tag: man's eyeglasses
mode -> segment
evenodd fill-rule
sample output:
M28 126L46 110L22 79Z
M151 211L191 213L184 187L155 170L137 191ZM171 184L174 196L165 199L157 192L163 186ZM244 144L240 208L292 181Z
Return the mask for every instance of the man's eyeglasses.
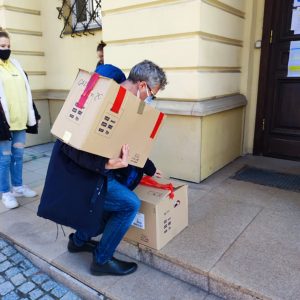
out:
M147 96L150 97L151 95L151 100L157 99L156 98L156 97L152 90L146 82L147 88ZM150 91L150 95L149 96L148 89Z

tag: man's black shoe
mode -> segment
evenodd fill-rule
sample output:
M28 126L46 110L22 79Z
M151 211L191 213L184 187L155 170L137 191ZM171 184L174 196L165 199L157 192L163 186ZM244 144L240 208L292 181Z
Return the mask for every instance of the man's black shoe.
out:
M72 232L69 236L68 249L68 251L73 253L80 252L93 252L97 246L98 242L96 241L91 240L86 242L81 246L78 246L74 243L73 238L74 234Z
M105 275L112 275L119 276L131 274L137 270L137 264L133 262L128 262L119 260L113 257L112 259L103 264L98 264L94 259L91 265L91 266L90 270L92 275L98 276Z

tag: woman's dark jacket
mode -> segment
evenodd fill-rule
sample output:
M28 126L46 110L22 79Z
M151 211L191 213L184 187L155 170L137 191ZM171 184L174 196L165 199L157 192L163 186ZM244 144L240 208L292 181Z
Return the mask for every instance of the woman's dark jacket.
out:
M103 208L103 196L106 190L107 176L109 171L105 170L105 165L108 159L106 158L78 150L57 140L54 146L48 168L45 184L37 214L41 217L52 220L57 223L71 227L77 230L79 229L84 231L91 236L95 235L99 227Z

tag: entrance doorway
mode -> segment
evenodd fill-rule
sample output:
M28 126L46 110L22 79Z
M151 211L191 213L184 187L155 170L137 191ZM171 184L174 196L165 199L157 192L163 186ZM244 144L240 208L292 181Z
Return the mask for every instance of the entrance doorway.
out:
M254 145L254 154L277 157L287 159L300 160L300 29L296 22L300 22L300 0L266 0L265 5L263 34L261 58L256 123Z

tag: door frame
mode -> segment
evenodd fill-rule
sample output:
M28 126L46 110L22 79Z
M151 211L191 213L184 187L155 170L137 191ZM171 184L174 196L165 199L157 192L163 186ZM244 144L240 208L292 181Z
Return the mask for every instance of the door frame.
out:
M263 153L264 124L265 116L266 112L266 108L268 89L268 82L270 54L271 45L270 42L272 26L272 22L274 10L275 5L273 0L265 0L264 11L263 29L262 36L262 43L260 61L260 65L258 86L257 105L256 112L255 131L254 136L253 155L262 155Z

